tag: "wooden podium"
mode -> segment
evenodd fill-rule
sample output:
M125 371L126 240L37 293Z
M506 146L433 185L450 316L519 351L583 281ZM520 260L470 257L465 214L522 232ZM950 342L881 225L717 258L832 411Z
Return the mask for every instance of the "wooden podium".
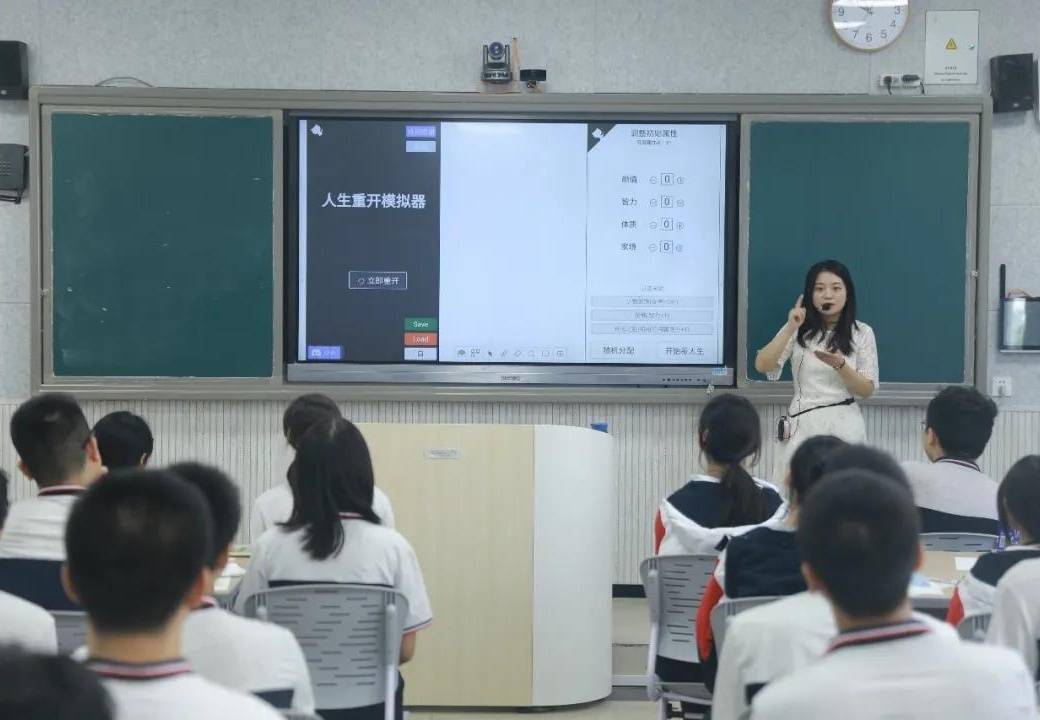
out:
M572 426L359 424L372 452L376 481L393 502L397 526L417 551L434 612L434 624L418 634L416 659L403 668L408 706L536 707L571 705L602 699L611 693L611 598L613 561L615 452L611 435Z

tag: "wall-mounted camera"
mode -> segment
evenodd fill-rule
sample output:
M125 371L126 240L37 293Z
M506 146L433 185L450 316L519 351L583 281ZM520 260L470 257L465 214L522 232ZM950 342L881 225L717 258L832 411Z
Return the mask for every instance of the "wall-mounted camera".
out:
M481 75L482 82L502 84L512 82L513 78L511 63L510 46L497 41L483 46L483 65Z

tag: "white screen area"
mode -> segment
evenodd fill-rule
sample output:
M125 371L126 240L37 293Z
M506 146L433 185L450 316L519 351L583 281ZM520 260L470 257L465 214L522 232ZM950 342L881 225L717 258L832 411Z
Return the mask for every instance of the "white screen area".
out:
M724 125L447 122L441 123L440 304L440 360L450 362L515 362L666 364L721 364L723 360L726 129Z

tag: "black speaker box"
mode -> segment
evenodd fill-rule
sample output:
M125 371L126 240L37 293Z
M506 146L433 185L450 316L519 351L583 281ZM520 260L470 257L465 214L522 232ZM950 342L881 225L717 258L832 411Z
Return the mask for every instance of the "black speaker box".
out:
M1033 54L1024 54L993 56L990 61L991 79L991 89L995 113L1002 113L1032 110L1036 102L1036 81Z
M29 82L28 73L27 44L19 41L0 41L0 100L7 99L21 100L28 97Z

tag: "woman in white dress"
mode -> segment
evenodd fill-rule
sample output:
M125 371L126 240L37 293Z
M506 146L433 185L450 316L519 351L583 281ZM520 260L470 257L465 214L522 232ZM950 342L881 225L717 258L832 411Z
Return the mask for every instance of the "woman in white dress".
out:
M794 392L787 417L781 420L778 436L782 452L776 453L776 467L786 468L796 448L807 438L818 435L833 435L849 443L865 442L865 424L856 400L872 396L878 385L878 362L875 338L872 328L856 318L856 296L851 274L846 266L836 260L826 260L813 265L807 273L803 292L789 312L787 321L771 342L756 353L755 368L773 381L778 380L787 361L791 360Z

